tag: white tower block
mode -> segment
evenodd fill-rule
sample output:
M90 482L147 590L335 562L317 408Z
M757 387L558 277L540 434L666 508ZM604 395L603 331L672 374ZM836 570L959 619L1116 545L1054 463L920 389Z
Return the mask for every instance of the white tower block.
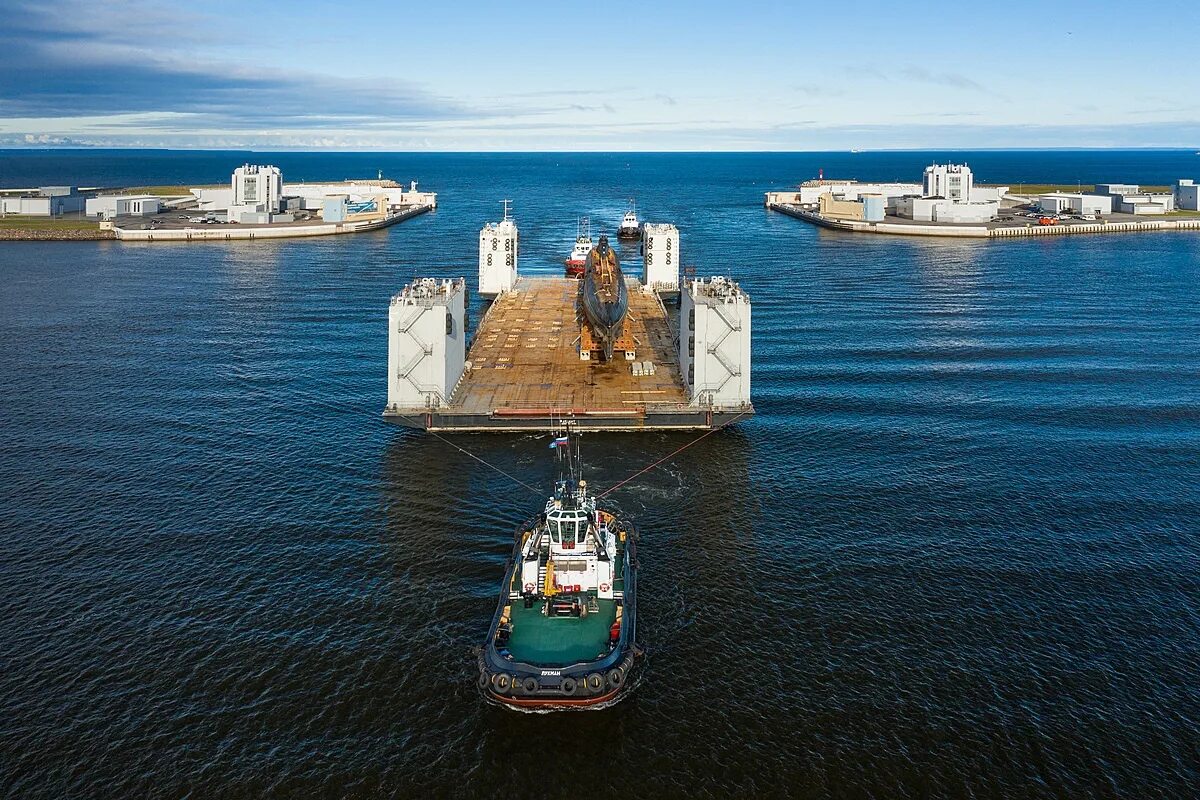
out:
M504 219L498 223L488 223L480 230L479 253L479 293L485 296L495 296L512 290L517 277L519 234L516 224L509 215L506 200Z
M643 228L643 243L644 265L642 280L644 286L660 291L665 290L675 291L679 289L679 277L680 269L679 230L671 223L644 223Z
M401 409L434 408L447 403L464 371L466 348L465 318L467 289L465 279L441 280L424 278L416 280L392 298L389 311L388 366L388 407Z
M722 407L741 407L750 403L751 374L751 301L736 282L720 275L707 280L693 280L685 286L681 296L679 357L681 374L684 378L691 404Z

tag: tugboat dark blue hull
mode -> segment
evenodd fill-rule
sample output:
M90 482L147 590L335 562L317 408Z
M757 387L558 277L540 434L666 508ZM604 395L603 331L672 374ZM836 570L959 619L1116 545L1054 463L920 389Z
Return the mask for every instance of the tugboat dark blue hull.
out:
M520 585L523 534L537 522L532 520L516 532L514 549L487 640L479 656L479 687L489 698L511 707L535 709L573 708L606 705L618 699L632 684L632 673L641 650L636 643L637 530L629 523L621 523L620 566L618 570L621 592L616 602L621 610L616 623L603 619L607 642L602 647L603 653L593 649L587 657L570 656L548 660L534 658L515 643L522 625L546 626L556 624L555 620L539 620L538 607L550 601Z

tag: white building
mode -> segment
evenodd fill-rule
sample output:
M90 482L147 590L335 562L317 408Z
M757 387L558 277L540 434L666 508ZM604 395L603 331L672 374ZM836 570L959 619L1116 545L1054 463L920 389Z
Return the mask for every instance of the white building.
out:
M1140 189L1139 185L1130 184L1110 183L1095 184L1095 193L1100 195L1117 196L1138 194Z
M233 172L231 180L232 202L227 209L227 218L232 221L240 221L243 215L273 214L281 211L282 187L282 173L277 167L245 164Z
M1151 193L1141 191L1140 186L1132 184L1110 184L1096 184L1096 194L1111 196L1114 210L1121 213L1142 215L1143 214L1163 214L1174 210L1176 194L1172 193Z
M1200 185L1195 184L1193 180L1189 179L1180 179L1174 191L1175 205L1177 209L1195 211L1200 210Z
M161 201L159 197L150 195L102 195L86 200L86 215L108 219L118 216L150 216L158 213L161 206Z
M19 190L6 192L0 199L0 213L33 216L55 216L71 213L76 213L84 209L85 199L74 187L64 186L45 186L34 190Z
M922 197L938 197L957 202L970 202L973 185L973 173L967 165L947 164L934 164L925 168L922 185Z
M918 221L953 223L983 223L993 220L998 215L999 201L975 202L959 202L937 197L905 197L896 199L888 208L893 215Z
M857 200L862 194L879 194L887 199L909 195L920 195L922 186L915 183L862 183L852 180L821 179L804 182L797 190L770 192L766 194L766 205L781 204L817 205L821 195L829 194L838 199Z
M1108 215L1112 213L1113 207L1113 197L1105 195L1054 192L1040 195L1038 199L1038 205L1043 211L1054 214L1069 213L1095 215Z
M384 195L389 209L425 205L436 208L436 193L418 191L417 181L412 181L407 189L393 180L382 179L378 180L355 180L336 183L288 183L283 186L283 197L288 198L299 198L301 207L307 209L321 209L325 198L335 196L346 196L352 202L369 200Z
M233 192L233 206L258 206L260 211L275 212L280 210L280 201L283 195L281 171L276 167L245 164L234 171L231 180Z
M1137 215L1151 215L1164 214L1174 210L1174 196L1170 194L1131 194L1118 197L1117 208L1121 213Z

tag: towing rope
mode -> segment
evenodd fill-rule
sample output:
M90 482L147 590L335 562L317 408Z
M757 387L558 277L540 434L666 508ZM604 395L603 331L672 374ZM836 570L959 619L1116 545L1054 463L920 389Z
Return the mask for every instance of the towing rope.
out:
M536 488L511 475L500 468L479 457L432 430L425 429L426 432L467 456L492 469L517 484L540 497L544 494L542 490ZM419 422L402 414L395 415L412 422L420 428Z
M648 471L677 455L708 436L721 430L737 421L740 417L750 413L748 408L720 426L710 430L665 456L597 495L595 499L599 500Z

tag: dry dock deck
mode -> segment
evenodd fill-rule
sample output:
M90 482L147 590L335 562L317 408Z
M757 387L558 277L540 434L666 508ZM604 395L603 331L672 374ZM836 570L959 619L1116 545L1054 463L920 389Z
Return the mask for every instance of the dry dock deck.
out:
M635 377L631 362L619 354L611 363L580 360L577 298L580 282L572 278L520 278L515 291L498 296L482 318L469 350L467 368L448 405L437 409L400 410L384 412L394 423L431 430L487 430L496 431L555 430L568 418L580 430L703 429L725 424L739 413L690 406L680 375L674 336L666 311L656 295L644 293L638 283L629 279L629 313L626 324L637 345L636 362L652 361L655 374Z

